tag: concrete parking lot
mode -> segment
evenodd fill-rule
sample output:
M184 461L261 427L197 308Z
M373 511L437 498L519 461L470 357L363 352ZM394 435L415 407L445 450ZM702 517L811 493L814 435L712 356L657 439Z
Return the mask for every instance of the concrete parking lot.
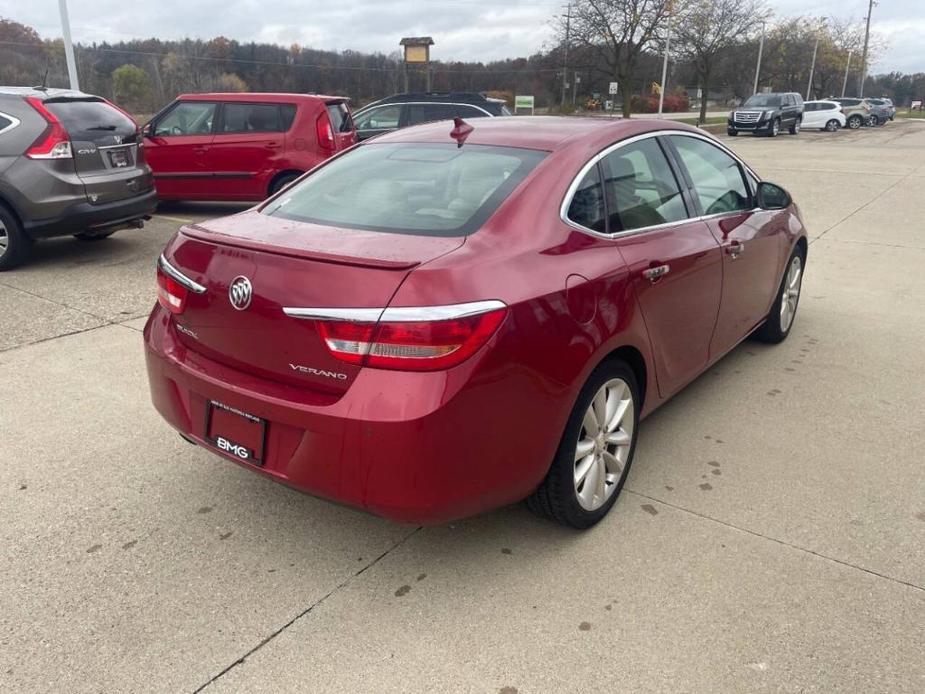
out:
M630 481L612 513L592 531L576 533L535 518L520 505L447 526L424 529L392 523L285 489L180 440L149 406L140 330L154 299L154 259L179 224L239 208L189 205L166 206L143 231L126 231L96 245L64 239L40 245L34 262L0 279L0 692L674 692L923 692L925 684L925 122L898 121L874 130L725 140L766 178L788 187L804 212L812 237L800 309L790 339L775 348L747 341L644 423Z

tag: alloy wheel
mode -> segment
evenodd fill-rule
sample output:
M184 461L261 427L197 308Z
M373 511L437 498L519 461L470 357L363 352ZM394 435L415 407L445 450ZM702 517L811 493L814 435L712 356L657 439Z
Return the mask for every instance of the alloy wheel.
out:
M870 126L874 127L878 125L879 121L877 116L873 114L870 118L869 122Z
M802 258L795 254L788 268L787 275L782 287L782 293L780 309L780 327L781 331L785 332L789 329L795 315L799 298L801 288L802 272Z
M848 125L850 129L858 129L861 125L862 122L860 116L854 116L848 119Z
M0 221L0 258L2 258L6 253L9 247L10 237L5 225L1 219Z
M592 400L584 416L574 456L574 488L578 502L584 510L593 511L604 505L613 493L623 474L632 448L635 417L635 407L632 391L627 383L621 378L613 378L602 385Z
M794 134L796 134L800 132L801 126L801 121L797 120L794 125Z
M780 128L780 124L779 120L775 119L772 124L772 136L776 136L779 134Z
M826 130L830 132L835 132L839 126L837 120L831 119L833 120L828 121L825 127Z

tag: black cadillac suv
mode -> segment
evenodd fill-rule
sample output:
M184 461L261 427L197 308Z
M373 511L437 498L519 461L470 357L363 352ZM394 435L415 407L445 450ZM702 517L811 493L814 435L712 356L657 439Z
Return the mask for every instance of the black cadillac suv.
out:
M797 93L760 93L749 97L741 106L730 113L727 122L727 133L734 137L740 132L750 132L754 134L765 134L772 137L777 136L782 128L787 128L791 135L798 135L802 122L804 108L802 97Z
M0 87L0 271L11 268L24 260L35 240L68 234L89 241L105 238L120 228L142 226L154 211L156 198L152 174L144 159L141 135L136 123L127 115L102 98L70 90L14 87Z

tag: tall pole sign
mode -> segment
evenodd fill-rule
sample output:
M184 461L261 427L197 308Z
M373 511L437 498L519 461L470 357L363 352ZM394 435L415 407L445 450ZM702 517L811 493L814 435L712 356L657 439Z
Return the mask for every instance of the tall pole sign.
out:
M67 4L67 0L59 0L59 8L61 20L64 46L70 86L72 90L79 91L79 85L76 62L73 49Z

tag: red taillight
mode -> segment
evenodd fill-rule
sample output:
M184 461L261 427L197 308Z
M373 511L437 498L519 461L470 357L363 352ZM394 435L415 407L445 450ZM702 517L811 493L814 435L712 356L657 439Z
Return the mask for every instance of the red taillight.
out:
M25 153L27 157L34 159L72 159L72 150L68 134L64 127L52 113L47 109L42 101L35 97L26 97L26 102L41 115L47 124L46 129Z
M349 363L376 368L415 371L429 371L445 369L458 365L472 355L490 339L507 314L507 308L499 308L474 315L442 320L394 321L386 319L379 322L318 321L319 332L332 356Z
M159 304L173 314L179 314L183 312L185 308L188 295L188 289L166 274L158 266L157 273L157 297Z
M319 146L323 149L330 151L336 150L336 142L333 128L326 112L322 112L319 116L316 122L316 129Z

